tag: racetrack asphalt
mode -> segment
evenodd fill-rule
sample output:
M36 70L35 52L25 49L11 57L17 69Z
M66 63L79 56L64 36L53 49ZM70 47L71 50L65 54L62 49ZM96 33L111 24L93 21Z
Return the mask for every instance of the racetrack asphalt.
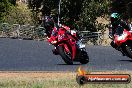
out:
M12 39L6 38L0 38L0 71L76 71L77 69L81 64L76 62L75 61L74 65L66 65L63 61L60 56L57 56L53 55L51 51L53 47L52 45L49 45L47 41L43 41L27 40ZM88 64L84 65L83 66L89 70L95 71L112 70L117 70L115 71L122 70L132 70L132 60L129 58L125 56L123 57L121 53L118 51L109 46L91 46L87 45L86 48L87 51L90 59L90 61Z

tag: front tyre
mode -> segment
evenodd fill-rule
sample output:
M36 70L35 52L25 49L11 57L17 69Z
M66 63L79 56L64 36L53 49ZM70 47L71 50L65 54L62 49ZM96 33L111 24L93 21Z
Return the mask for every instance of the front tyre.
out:
M73 62L70 55L70 58L69 56L65 51L63 46L59 46L58 49L60 55L66 64L71 65L73 64Z
M89 57L86 51L82 51L81 53L81 57L80 62L82 64L87 64L89 61Z
M129 43L127 46L126 44L126 51L128 55L128 58L129 56L132 60L132 47Z

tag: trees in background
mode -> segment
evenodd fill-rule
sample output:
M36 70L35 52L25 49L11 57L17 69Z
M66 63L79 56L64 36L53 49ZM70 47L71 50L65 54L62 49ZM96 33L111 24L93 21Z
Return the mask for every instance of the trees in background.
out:
M108 5L109 7L110 1L108 0L84 0L83 5L81 16L81 19L80 17L82 24L83 22L83 26L88 27L86 28L90 31L96 31L100 29L97 29L97 24L98 26L97 20L96 22L97 17L103 17L107 15L108 15L109 11Z
M3 20L3 17L8 13L6 12L10 9L11 5L10 7L11 4L7 1L9 0L1 0L0 3L0 22L4 21Z
M74 19L83 26L87 27L88 30L92 31L96 31L95 26L95 22L98 16L99 17L105 15L103 14L108 14L108 6L110 1L108 0L60 0L62 1L61 4L61 14L59 16L61 19L71 19L75 20ZM41 12L43 16L46 15L52 14L53 15L57 17L58 17L58 11L59 0L29 0L29 8L30 8L37 13Z
M17 7L13 6L7 11L8 14L4 16L4 20L3 18L4 22L6 22L12 24L22 24L20 25L29 24L33 24L33 20L32 16L33 16L31 12L25 4L18 4L18 6Z
M11 4L15 6L16 4L16 0L8 0Z
M132 2L129 2L127 5L127 12L130 18L132 18Z
M112 0L111 7L111 12L116 12L120 14L121 14L122 18L127 19L131 18L132 16L131 11L132 13L132 8L131 10L132 6L132 1L130 0Z
M60 17L67 17L71 19L74 19L79 20L80 15L82 12L83 4L84 0L62 0L61 7L61 12Z
M132 3L129 1L131 0L61 0L61 13L59 16L62 19L76 19L76 20L82 28L85 27L86 27L87 30L92 31L96 31L101 29L97 29L98 27L96 20L99 17L103 17L109 15L109 13L113 12L117 12L121 14L123 18L132 17ZM25 23L31 23L31 21L36 25L41 23L41 17L45 15L52 15L56 17L58 17L58 11L59 0L28 0L28 5L29 9L25 6L27 5L22 5L18 7L16 4L16 0L1 0L0 3L0 21L2 22L6 21L7 22L24 24Z
M32 14L30 10L27 6L27 5L21 3L17 3L17 6L16 4L16 0L1 0L0 3L0 23L5 22L9 23L10 24L17 24L15 23L22 24L33 24Z

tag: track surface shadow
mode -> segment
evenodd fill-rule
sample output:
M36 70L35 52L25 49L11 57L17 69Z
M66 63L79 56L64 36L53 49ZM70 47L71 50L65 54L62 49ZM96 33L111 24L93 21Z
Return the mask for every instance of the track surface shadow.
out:
M118 61L127 62L132 62L132 60L120 60Z
M73 64L71 66L74 66L74 65L82 65L82 64ZM57 64L57 65L68 65L68 64ZM69 65L70 66L70 65Z

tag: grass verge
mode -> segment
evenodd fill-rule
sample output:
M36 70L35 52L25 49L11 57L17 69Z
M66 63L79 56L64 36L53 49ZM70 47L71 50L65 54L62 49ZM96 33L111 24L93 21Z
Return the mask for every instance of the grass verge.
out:
M0 72L0 88L132 88L132 85L131 81L129 84L86 84L82 86L78 85L76 81L76 73L70 72ZM117 74L119 73L130 74L132 77L132 72L120 72L116 71L118 72L93 72L94 74L97 73L104 74L113 73L111 74L115 73Z

